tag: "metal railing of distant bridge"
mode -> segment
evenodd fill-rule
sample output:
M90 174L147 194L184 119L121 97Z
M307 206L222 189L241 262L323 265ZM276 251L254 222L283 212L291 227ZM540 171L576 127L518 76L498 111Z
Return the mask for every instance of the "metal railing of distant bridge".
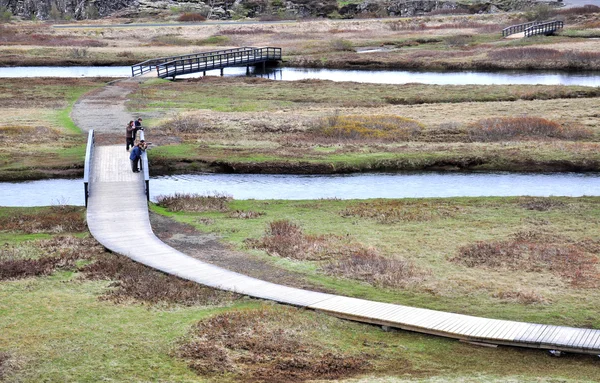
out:
M271 47L246 49L234 52L218 53L202 56L178 59L156 65L157 73L159 78L173 77L185 74L224 68L227 67L248 65L273 61L280 61L282 56L281 52L281 48Z
M87 208L90 190L89 189L89 178L95 142L94 130L90 130L88 134L88 138L85 155L84 168L84 178L83 176L84 189L85 205Z
M502 36L505 37L514 34L523 32L526 38L535 35L552 33L559 29L562 29L564 25L563 21L555 20L549 21L535 21L511 26L507 27L502 30Z
M132 73L132 77L138 76L151 71L155 69L157 65L175 60L186 59L190 59L198 57L210 56L215 54L219 54L232 53L247 50L251 50L256 48L248 47L239 47L241 48L236 48L224 50L202 52L185 55L164 57L151 59L135 64L131 66Z
M553 33L559 29L562 29L564 26L564 21L554 20L546 22L537 24L529 27L524 30L525 37L531 37L529 36L544 34L544 35Z
M507 27L502 30L502 36L504 37L517 33L524 32L525 29L538 24L542 22L538 21L535 21L531 22L514 25Z

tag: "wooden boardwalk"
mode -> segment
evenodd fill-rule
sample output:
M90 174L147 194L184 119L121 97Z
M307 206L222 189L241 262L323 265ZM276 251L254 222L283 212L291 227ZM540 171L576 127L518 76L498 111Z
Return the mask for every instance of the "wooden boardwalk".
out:
M193 73L204 72L212 70L220 69L222 76L224 68L233 67L246 66L248 71L250 66L263 65L263 70L266 63L275 63L282 60L282 55L281 48L273 47L263 47L259 48L251 47L242 47L232 49L215 51L203 52L180 56L175 56L152 59L136 64L132 66L132 77L145 74L155 69L157 77L162 78L170 77L174 79L176 76Z
M143 173L131 173L127 151L123 151L123 145L113 146L102 146L94 148L89 174L89 196L87 214L87 222L92 235L108 249L158 270L209 286L255 297L325 312L338 317L364 322L468 341L499 345L505 345L590 354L600 354L600 330L538 324L491 319L372 301L304 290L275 284L246 276L192 258L170 247L158 239L152 231L149 219Z

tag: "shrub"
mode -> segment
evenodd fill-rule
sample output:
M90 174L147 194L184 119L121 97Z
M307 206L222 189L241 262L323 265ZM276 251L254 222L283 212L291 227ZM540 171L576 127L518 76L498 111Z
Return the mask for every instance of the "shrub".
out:
M58 236L50 239L26 242L16 245L11 245L5 244L0 250L0 280L29 278L29 277L52 274L56 269L75 269L75 261L105 251L93 238L80 238L69 236Z
M572 285L582 287L597 287L600 274L597 268L598 258L586 252L580 245L552 243L548 238L543 238L518 235L513 239L493 242L481 242L461 247L456 256L450 259L453 262L461 263L468 267L485 267L495 269L532 272L549 271L569 281Z
M471 35L454 35L452 36L446 37L444 40L447 45L451 47L459 47L466 46L472 43L473 41L473 36Z
M79 58L87 58L89 53L87 48L82 48L74 47L69 49L69 56L76 59Z
M93 280L115 280L110 286L112 289L104 295L103 299L119 303L123 303L131 300L151 304L179 304L188 306L197 305L217 305L237 299L237 295L201 285L195 282L184 280L175 276L165 274L133 261L126 257L113 254L105 254L94 262L83 267L81 271L85 273L87 278Z
M391 259L380 256L367 249L360 249L360 251L354 252L348 256L338 260L329 261L323 268L326 273L337 276L363 281L375 286L384 287L404 287L411 282L420 277L421 273L412 262L402 259Z
M337 51L353 51L353 46L351 42L347 40L341 39L335 39L331 41L330 46L332 50Z
M176 194L166 196L164 195L157 196L157 204L171 211L183 211L198 212L217 211L224 212L229 210L228 204L233 198L230 196L224 194L206 195L183 193L174 193Z
M600 6L593 5L589 4L578 7L573 7L557 10L556 13L560 15L572 16L577 15L582 15L596 13L600 13Z
M472 141L487 142L511 140L546 139L552 138L563 139L582 139L592 137L592 132L584 128L576 127L565 128L558 123L543 118L535 117L503 117L501 118L490 118L481 120L469 125L467 129L469 136Z
M203 15L199 13L195 12L188 12L181 14L177 19L178 21L183 22L201 22L206 21L206 17Z
M0 227L2 231L17 231L29 234L40 233L68 233L81 232L87 230L82 208L73 206L53 206L36 214L18 213L8 216L0 217Z
M152 45L167 46L183 46L192 45L192 42L188 40L173 34L167 34L169 35L154 36L150 41Z
M213 131L217 129L212 125L206 121L192 116L186 115L179 115L174 118L165 122L162 126L164 130L170 133L199 133Z
M199 40L195 42L198 45L221 45L226 44L230 42L230 38L227 36L218 35L214 35L202 40Z
M12 18L12 12L5 7L3 6L4 7L0 7L0 22L10 22ZM1 28L0 31L0 32L2 32ZM0 33L0 34L1 35L2 33Z
M545 304L549 303L547 299L540 294L533 291L522 291L503 291L493 294L493 297L500 299L504 301L513 301L522 304Z
M458 207L437 202L412 202L400 200L374 200L376 201L363 202L350 206L341 212L342 217L358 217L362 218L373 219L382 224L390 224L400 222L424 222L453 217L459 209Z
M5 352L0 352L0 381L4 381L3 380L9 368L9 362L11 358L10 354Z
M362 354L356 355L334 350L320 341L321 337L314 332L318 330L331 332L336 329L329 329L328 322L324 321L291 308L265 308L225 312L197 323L178 348L177 355L187 361L190 367L200 375L216 377L221 375L234 381L255 382L301 382L309 380L335 380L354 375L363 370L369 364L367 355Z
M317 136L331 138L339 140L350 140L369 139L399 141L404 141L416 138L420 134L423 129L423 125L416 121L411 119L392 115L379 115L371 116L351 115L343 116L335 115L320 119L317 127L310 131Z

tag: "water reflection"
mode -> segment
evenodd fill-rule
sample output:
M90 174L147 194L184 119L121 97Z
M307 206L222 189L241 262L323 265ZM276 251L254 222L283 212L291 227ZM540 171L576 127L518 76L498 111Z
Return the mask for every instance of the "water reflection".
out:
M293 175L217 174L179 175L152 178L150 185L151 200L155 202L157 196L178 193L188 193L209 194L220 193L230 195L237 199L278 199L295 200L328 198L351 199L480 196L519 196L523 195L536 196L600 196L600 174L538 174L482 173L457 174L439 173L382 174L324 175L305 176ZM84 205L82 180L66 180L47 180L16 183L0 183L0 206L43 206L61 203L75 205Z
M486 72L432 72L385 70L350 70L295 68L272 68L263 72L261 68L250 68L249 76L266 78L279 81L294 81L308 79L316 79L336 81L350 81L366 83L395 84L417 83L441 85L497 85L520 84L567 85L600 86L600 72L578 72L566 73L562 72L518 71ZM131 68L127 66L118 67L0 67L0 77L131 77ZM246 68L242 67L224 68L224 76L229 77L246 76ZM179 76L177 78L195 78L203 76L199 73ZM207 76L220 76L220 70L206 71Z

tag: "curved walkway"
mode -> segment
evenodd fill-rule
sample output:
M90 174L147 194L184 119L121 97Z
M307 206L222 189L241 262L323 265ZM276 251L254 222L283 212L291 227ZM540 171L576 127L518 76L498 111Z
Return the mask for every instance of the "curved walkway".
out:
M131 173L127 152L123 151L123 145L95 147L90 179L90 194L87 213L87 222L92 235L102 244L109 249L158 270L206 285L255 297L326 312L338 317L468 341L592 354L600 354L600 330L587 329L490 319L346 297L282 286L243 275L192 258L170 247L158 239L151 230L142 173Z

